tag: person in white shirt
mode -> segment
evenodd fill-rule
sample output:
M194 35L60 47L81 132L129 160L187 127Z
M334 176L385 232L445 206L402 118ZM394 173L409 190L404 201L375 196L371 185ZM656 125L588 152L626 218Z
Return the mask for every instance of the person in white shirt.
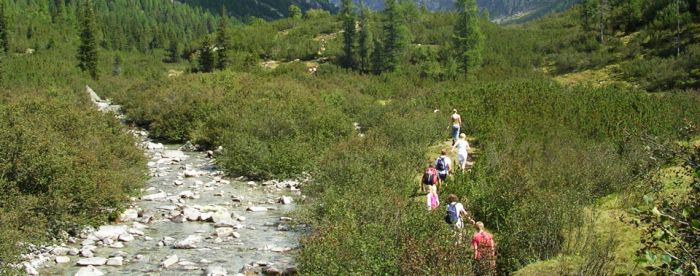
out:
M474 224L474 220L465 209L463 205L457 201L459 200L457 196L453 194L450 194L447 199L448 204L447 207L447 213L445 219L447 223L454 225L455 229L459 230L463 228L464 224L463 223L463 217L467 218L470 224Z
M441 184L445 184L444 188L445 186L446 188L446 182L445 182L448 176L452 171L453 164L451 159L447 156L447 149L443 149L441 150L441 154L435 161L435 168L437 169L438 173L438 179L439 177L438 185Z
M468 151L470 147L466 139L466 135L464 133L460 134L460 139L454 144L452 148L457 150L457 157L459 165L459 166L463 172L466 168L466 164L468 157Z

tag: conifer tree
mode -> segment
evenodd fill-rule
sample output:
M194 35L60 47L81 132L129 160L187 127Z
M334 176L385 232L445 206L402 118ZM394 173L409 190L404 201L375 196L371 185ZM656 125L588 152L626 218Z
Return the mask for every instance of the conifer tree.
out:
M484 37L480 30L478 8L475 0L458 0L456 4L458 12L458 19L454 27L453 44L455 59L457 61L460 71L467 74L481 66Z
M5 13L5 2L3 1L1 2L0 3L0 50L4 51L2 52L6 54L9 50L8 32L8 28Z
M224 6L222 6L221 10L219 23L217 31L216 44L217 52L217 59L216 68L220 70L224 70L232 64L231 55L232 46L230 41L230 37L228 33L228 15Z
M64 15L65 5L64 0L53 0L54 8L54 10L52 14L52 19L53 23L61 23L63 19Z
M408 30L405 24L404 19L399 6L396 2L396 0L385 0L385 9L383 12L384 19L383 26L384 31L383 52L382 60L384 64L383 67L385 71L394 71L398 69L400 61L404 54L409 42L408 39Z
M356 63L354 58L356 45L356 26L355 24L356 20L355 15L353 9L352 0L342 0L341 5L341 9L339 13L339 18L342 22L343 34L343 51L344 55L342 61L342 65L347 68L353 68Z
M211 45L208 38L205 38L205 39L202 46L200 50L200 54L198 62L199 62L199 71L204 72L212 72L214 68L214 56Z
M81 43L79 47L77 58L78 58L78 67L84 72L88 72L93 79L98 79L98 67L97 69L98 53L96 35L97 25L93 5L91 0L85 0L83 4L82 15L80 27L80 39Z
M373 36L370 27L368 16L370 10L363 8L361 16L361 28L358 40L358 44L359 64L358 68L361 72L366 73L371 70L371 59L373 44Z
M384 48L380 39L375 38L373 43L374 45L374 50L371 55L371 69L374 74L381 74L385 69L385 59L383 55L384 53L383 48Z
M122 60L120 56L118 55L116 55L113 62L112 75L115 76L120 76L122 71Z
M171 39L170 42L167 52L167 61L171 63L175 63L179 62L181 55L181 49L180 45L175 39Z
M302 12L300 8L298 6L294 5L290 5L288 8L288 13L289 18L296 19L301 19L302 17Z

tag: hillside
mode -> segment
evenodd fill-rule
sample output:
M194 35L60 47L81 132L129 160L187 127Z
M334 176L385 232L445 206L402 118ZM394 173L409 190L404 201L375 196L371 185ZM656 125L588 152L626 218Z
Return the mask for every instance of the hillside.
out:
M288 9L290 5L296 5L304 11L311 9L324 9L332 12L336 10L336 7L328 2L328 0L182 0L180 1L192 6L202 7L216 14L222 6L225 6L230 15L240 19L244 19L252 17L267 19L278 19L288 16Z
M553 12L562 11L569 8L581 0L566 0L562 1L556 0L477 0L477 3L480 8L488 11L492 20L498 22L504 22L517 21L521 22L537 18ZM448 11L454 8L455 0L413 0L419 6L423 6L432 11ZM374 10L380 10L384 8L384 0L355 0L355 4L363 3ZM335 5L340 5L340 0L331 0Z

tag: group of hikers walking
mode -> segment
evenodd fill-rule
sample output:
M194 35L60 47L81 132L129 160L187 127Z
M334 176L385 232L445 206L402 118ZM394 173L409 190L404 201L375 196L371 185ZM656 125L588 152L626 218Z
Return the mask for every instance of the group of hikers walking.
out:
M466 222L475 226L475 232L472 237L471 246L474 251L475 269L476 274L481 275L486 275L495 274L496 259L495 248L495 243L491 234L486 231L482 222L474 220L456 195L450 194L447 198L447 205L446 209L445 222L450 225L455 231L458 238L457 244L462 242L462 233ZM444 148L434 162L431 162L423 174L420 187L422 192L427 192L426 197L426 202L428 210L434 210L438 208L440 203L438 191L447 188L448 176L454 174L455 170L452 159L448 155L450 151L448 148ZM467 166L468 154L470 147L465 134L461 132L462 126L462 119L455 108L450 118L451 135L452 141L451 152L457 151L457 168L462 172L466 172Z

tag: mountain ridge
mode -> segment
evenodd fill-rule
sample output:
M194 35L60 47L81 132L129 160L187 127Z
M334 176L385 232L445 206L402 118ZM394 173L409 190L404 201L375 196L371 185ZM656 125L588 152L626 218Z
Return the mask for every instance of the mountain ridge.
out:
M214 13L218 13L219 9L224 5L228 11L230 15L240 19L255 17L271 20L288 16L288 6L293 5L299 6L304 11L311 9L323 9L332 12L337 11L341 1L337 0L179 0L183 3L195 6L199 6L209 10ZM564 11L581 0L565 0L561 1L553 0L477 0L477 3L482 10L487 10L492 20L500 23L518 21L525 21L537 18L553 12ZM449 11L454 9L455 0L410 0L419 6L423 6L432 11ZM382 10L384 6L384 0L353 0L357 6L363 5L375 10Z

